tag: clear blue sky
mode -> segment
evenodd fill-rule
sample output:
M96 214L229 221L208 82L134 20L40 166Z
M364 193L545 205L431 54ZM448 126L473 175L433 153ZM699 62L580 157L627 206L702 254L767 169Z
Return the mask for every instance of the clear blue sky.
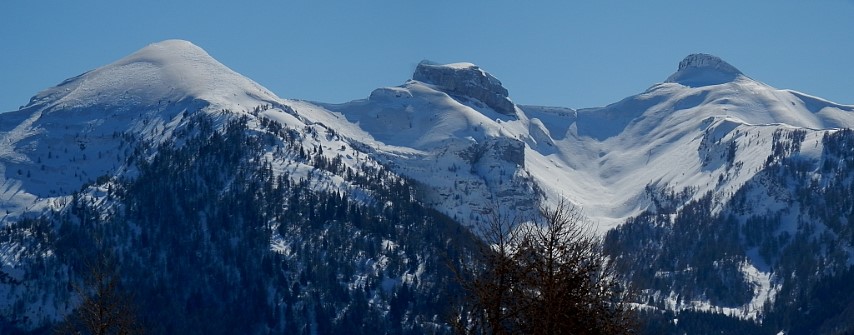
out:
M502 80L516 103L563 106L575 108L601 106L642 91L671 74L685 55L698 52L716 54L752 77L779 88L790 88L845 104L854 104L854 0L782 1L443 1L253 1L117 1L1 0L0 5L0 111L11 111L27 103L31 96L70 77L111 62L154 42L174 38L191 40L226 65L269 88L280 97L332 102L342 102L367 97L374 88L403 84L422 58L442 62L474 62Z

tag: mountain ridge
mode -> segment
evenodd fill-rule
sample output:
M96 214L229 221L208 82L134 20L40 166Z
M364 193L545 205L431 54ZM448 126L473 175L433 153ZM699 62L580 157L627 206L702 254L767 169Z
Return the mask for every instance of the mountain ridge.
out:
M655 239L650 245L679 245L685 248L657 257L654 249L632 250L633 240L626 240L621 230L656 231L664 229L691 236L690 215L701 212L731 232L706 232L731 249L708 253L717 259L688 259L662 265L662 276L689 276L693 268L720 271L726 278L709 277L709 284L735 283L731 292L699 292L681 282L667 286L639 274L651 306L673 311L696 309L756 320L762 317L779 292L798 289L772 270L789 261L761 255L785 247L783 233L809 240L809 229L836 229L836 223L817 219L795 223L816 214L785 206L814 180L832 179L823 174L847 163L837 157L846 140L844 128L854 127L854 106L841 105L795 91L777 89L749 77L720 58L704 54L688 55L669 78L645 91L603 107L580 109L515 105L498 79L472 63L433 64L422 62L410 79L398 86L375 89L366 99L337 104L283 99L233 71L188 41L172 40L150 45L117 61L68 80L36 95L26 107L0 116L0 209L7 212L0 222L8 226L45 213L78 211L80 198L90 199L103 214L120 212L110 190L133 180L164 151L182 167L202 163L177 153L197 135L202 148L214 147L231 128L233 147L245 142L252 149L242 161L238 149L229 148L230 174L219 178L237 178L247 167L270 181L269 189L289 185L311 185L312 191L331 194L329 207L345 198L360 206L374 204L379 188L433 209L474 231L496 210L526 218L540 207L565 200L579 207L598 224L597 233L613 240L614 259L629 259L632 253L652 258L692 253L696 246ZM289 236L272 234L270 249L292 257ZM850 263L854 249L842 239L833 250ZM387 277L392 286L411 282L415 270ZM784 227L756 233L768 219L765 215L785 221ZM3 256L5 267L14 268L22 264L12 251ZM380 203L383 212L400 214L393 200ZM370 186L363 179L379 174L389 179ZM797 168L790 179L773 177L790 173L784 163ZM20 244L0 245L0 250L19 250ZM743 212L743 203L751 203L754 212ZM821 237L824 244L835 241L830 237ZM392 253L391 241L382 247Z
M202 104L226 105L245 111L260 105L293 106L293 116L337 129L349 138L372 146L393 156L403 153L422 162L407 167L413 171L409 176L444 185L446 195L455 187L422 175L428 159L438 162L437 152L454 143L457 153L447 158L445 170L471 164L458 155L465 150L473 150L490 137L525 143L525 155L533 158L527 166L502 161L487 169L500 169L525 180L533 178L548 186L528 194L543 193L544 198L553 200L565 197L589 210L589 214L609 228L640 210L632 199L641 196L644 185L659 179L647 176L626 175L627 166L609 158L618 155L633 164L645 164L657 156L668 142L652 143L643 135L670 136L670 143L703 127L707 119L723 118L744 126L782 124L812 129L829 129L854 124L854 107L831 103L792 91L781 91L744 76L739 70L717 57L705 54L692 54L682 60L672 76L644 92L608 106L565 111L558 115L543 112L547 108L529 107L530 112L506 99L508 95L498 79L471 63L443 65L421 62L412 77L427 81L414 80L401 86L374 90L368 99L333 105L281 99L254 82L232 71L212 58L200 48L187 41L169 40L150 45L120 60L67 81L36 96L32 101L82 108L101 100L103 108L117 114L129 105L144 102L158 110L174 110L160 122L161 133L182 109ZM696 71L708 71L738 75L735 80L696 87L670 80ZM124 84L110 85L119 94L96 94L75 105L70 102L78 90L81 99L88 97L84 94L109 85L96 85L90 90L81 87L88 81L115 83L123 77ZM474 217L487 208L436 201L446 207L459 209L445 212L451 216ZM134 90L123 86L134 86L153 77L160 86L149 96L128 94ZM109 72L136 64L156 64L155 68L141 67L139 76L112 77ZM585 197L613 188L625 180L646 180L608 196ZM496 110L495 104L479 100L485 96L496 96L512 106L512 115L504 105ZM502 191L488 187L468 203L486 203L487 195ZM474 83L481 94L468 94L457 89ZM434 76L443 77L444 85L434 85L425 70L430 68ZM483 176L473 174L471 182L484 187ZM485 171L487 181L503 184L506 178L494 178ZM556 187L549 180L571 184ZM14 132L6 132L7 143ZM400 165L393 157L387 162ZM685 127L686 122L695 123L694 127ZM586 157L581 162L573 157ZM39 131L36 123L31 130ZM661 162L665 167L673 162Z
M409 175L432 187L442 186L441 194L450 194L455 186L422 174L431 159L447 170L472 165L462 155L481 146L490 139L524 143L524 153L507 155L495 152L496 157L526 156L530 158L528 164L514 164L525 158L500 159L479 174L468 175L481 195L470 199L467 205L434 199L451 216L474 218L487 209L473 204L486 202L496 192L510 191L497 186L515 178L524 183L536 179L541 186L526 192L529 196L554 200L566 197L589 210L590 215L610 228L640 210L635 199L642 196L644 186L661 178L632 174L628 164L647 164L657 157L672 157L661 153L683 138L682 146L697 143L690 134L710 124L706 120L725 119L745 126L782 124L811 129L839 128L854 124L854 107L832 103L790 90L777 90L745 76L736 68L717 57L705 54L691 54L680 62L676 72L664 82L654 85L647 91L604 107L544 113L548 108L518 106L507 100L503 101L512 105L513 113L480 100L484 95L462 93L457 89L476 82L479 91L505 100L508 95L498 79L471 63L444 65L422 62L413 77L427 81L412 80L401 86L374 90L368 99L333 105L281 99L254 82L232 71L212 58L200 48L187 41L168 40L150 45L120 60L66 81L37 95L26 111L47 104L56 105L32 115L63 109L92 111L92 104L120 119L142 128L167 134L181 111L211 104L205 109L215 112L224 105L244 112L260 105L272 104L284 108L299 121L319 122L354 140L386 153L389 163L411 170ZM734 74L739 77L732 81L694 87L670 80L696 70ZM26 162L13 140L41 131L39 117L29 117L30 126L14 131L6 127L4 155ZM122 110L141 104L148 106L139 108L161 111L144 117L158 119L158 126L142 125L139 116L120 117ZM150 95L134 93L133 87L152 78L159 86ZM636 181L612 194L590 196L611 189L627 180ZM445 80L443 85L432 85L426 68ZM676 178L679 187L699 186L689 178ZM488 172L495 169L509 173L513 178L495 178ZM103 123L97 112L79 124ZM128 76L110 75L114 69L131 70ZM132 71L138 64L154 64L154 68L142 65L137 76ZM7 200L20 189L8 186ZM117 130L100 126L102 136ZM96 93L98 87L117 94ZM698 178L708 174L695 167ZM95 176L104 169L82 173ZM661 166L674 165L665 158ZM610 158L620 156L623 164ZM452 148L453 155L448 156L446 148ZM415 165L402 164L407 158ZM48 125L61 121L44 120ZM404 161L394 158L402 153ZM96 82L87 89L88 81ZM446 156L437 156L444 149Z
M151 44L129 55L109 64L64 81L56 87L41 92L32 98L28 105L48 103L74 105L89 103L115 106L144 104L150 106L192 98L207 100L213 104L221 103L223 96L230 95L229 99L247 101L275 101L280 99L258 84L233 71L213 58L204 50L188 41L182 40L166 40L161 42ZM238 97L236 93L241 93L245 96Z

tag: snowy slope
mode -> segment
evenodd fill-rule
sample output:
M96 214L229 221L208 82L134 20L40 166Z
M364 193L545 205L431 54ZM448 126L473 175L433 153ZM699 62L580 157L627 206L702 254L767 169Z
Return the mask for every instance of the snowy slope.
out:
M854 125L854 107L835 104L794 91L776 89L748 77L733 66L714 56L698 54L686 57L671 76L642 93L605 107L576 110L555 107L517 106L515 116L496 112L477 99L446 89L449 79L444 77L442 85L411 80L400 86L376 89L368 99L337 105L294 102L295 109L308 118L327 124L353 139L368 144L401 172L447 194L457 193L456 181L483 178L476 173L466 174L452 168L468 164L460 155L475 144L498 139L524 142L524 161L512 175L535 180L536 191L529 191L526 196L543 196L550 201L566 198L579 205L600 224L601 232L649 207L643 191L647 185L666 185L678 190L688 187L698 188L697 195L712 190L733 190L749 178L764 161L764 155L755 153L770 151L770 143L751 140L748 135L765 139L777 128L795 127L818 131ZM742 172L720 185L713 182L727 173L725 165L709 166L709 151L722 140L738 142L737 160L742 161ZM461 195L462 201L434 199L436 205L450 215L459 217L483 210L478 204L488 203L497 191L486 188L479 193ZM473 64L445 64L452 71L484 71ZM460 76L464 86L471 76ZM442 66L429 63L432 69ZM505 173L513 168L507 164Z
M450 87L470 86L473 75L459 75L460 84L450 84L447 75L439 83L411 80L400 86L374 90L368 99L337 105L296 102L293 107L306 117L332 126L345 136L369 145L377 158L400 173L424 183L433 193L425 193L424 198L444 213L475 226L480 215L496 207L526 214L541 200L550 205L565 198L578 205L599 224L600 234L646 211L656 211L656 192L687 192L677 207L711 194L719 211L748 183L761 183L769 155L776 152L779 134L791 134L795 130L803 131L803 139L796 151L804 161L820 159L825 135L854 125L854 106L840 105L791 90L779 90L751 78L719 58L699 53L685 58L666 80L639 94L604 107L575 110L555 107L516 106L514 114L498 113L480 100ZM753 249L745 250L746 260L735 270L753 291L750 299L741 305L719 304L703 296L677 298L674 292L658 292L668 297L667 309L719 311L735 317L757 319L765 310L766 303L773 302L782 284L767 262ZM782 215L783 228L766 234L794 233L799 211L786 209L791 198L783 189L749 192L752 215ZM472 149L503 141L523 145L521 158L495 151L488 170L466 159ZM476 72L484 71L471 64L449 64L443 73ZM745 226L748 216L740 216L741 224ZM842 245L841 250L853 250ZM434 69L441 65L429 64Z
M168 40L152 44L115 62L70 79L53 88L41 92L30 101L30 106L50 104L58 108L78 108L96 105L104 105L119 108L154 106L172 103L189 98L204 100L219 107L241 105L251 108L260 102L279 101L276 96L256 83L231 70L211 57L202 49L188 41L178 40Z
M254 119L265 118L273 119L286 127L319 133L327 132L321 125L307 125L275 95L251 80L238 74L209 56L205 51L189 42L180 40L168 40L152 44L115 62L67 80L34 96L28 105L17 111L0 114L0 208L3 221L10 222L26 212L36 213L46 208L62 208L72 194L99 178L109 177L118 178L132 176L125 163L130 156L140 155L133 150L139 142L161 143L172 139L174 133L187 126L186 121L192 113L207 113L221 122L235 116L246 115ZM307 148L334 148L350 147L336 137L305 136L301 140ZM295 163L287 168L295 178L306 175L311 168ZM351 165L369 163L356 161L352 149L331 152L327 155L342 154ZM287 169L277 168L281 173Z
M645 91L604 107L580 109L515 105L499 80L472 63L436 64L422 61L411 79L396 87L378 88L368 98L338 105L281 99L256 83L232 71L189 42L173 40L153 44L118 61L70 79L38 94L19 111L0 114L0 208L3 222L12 222L23 214L62 208L73 194L99 178L133 178L135 171L126 164L129 157L154 153L132 151L141 143L168 143L176 132L188 131L188 116L203 112L220 121L245 115L255 131L269 131L261 123L271 119L292 132L299 146L357 171L363 166L385 166L420 183L419 199L460 222L476 227L483 215L496 208L520 215L531 214L541 202L552 204L564 198L582 207L603 232L656 205L647 190L690 190L688 201L710 192L723 202L761 172L774 145L775 130L805 130L799 154L804 157L821 156L823 135L844 127L854 127L854 106L840 105L792 90L779 90L751 78L719 58L703 54L690 55L680 62L675 73ZM346 192L354 199L370 199L370 193L332 173L318 171L310 163L272 149L264 157L277 175L286 174L295 180L315 177L314 187ZM759 305L773 297L769 273L755 256L743 269L763 289L748 306L736 307L733 313L754 316L761 312ZM777 212L784 202L771 199L757 203L756 211ZM14 263L15 256L8 253L2 257L6 266ZM98 190L87 190L96 199Z
M422 61L413 76L424 81L410 80L400 86L376 89L367 99L336 105L280 99L258 84L230 70L188 41L170 40L151 45L113 63L68 80L35 96L27 107L0 117L0 159L4 168L0 204L10 215L48 204L42 200L67 195L109 171L120 169L126 141L135 140L118 136L131 128L144 139L167 138L180 124L185 112L201 109L214 114L223 109L246 113L259 106L275 107L264 114L296 129L309 124L335 130L345 141L424 185L424 200L453 217L469 223L499 203L527 213L540 201L554 202L565 198L583 207L604 231L649 207L643 191L648 184L676 188L695 187L700 195L709 190L736 189L763 163L755 153L770 150L770 144L749 140L746 134L763 138L781 126L820 130L854 125L854 107L839 105L794 91L778 90L750 78L731 65L713 55L689 55L666 80L644 92L605 107L576 110L556 107L518 106L498 112L492 107L511 103L507 91L496 78L472 63L442 65ZM708 151L722 140L737 142L743 172L721 184L711 183L726 173L725 167L708 165Z
M854 126L854 107L833 104L790 91L778 90L745 76L729 65L722 66L718 58L704 63L714 66L707 68L684 67L671 76L667 82L655 85L643 93L602 108L578 110L578 120L570 137L586 148L587 157L595 157L585 166L577 168L597 175L602 188L614 194L578 200L607 221L618 223L637 209L638 201L632 199L648 183L667 184L675 188L698 187L700 195L713 188L709 181L715 181L725 170L702 164L704 144L724 140L737 140L739 148L737 160L744 163L743 173L737 178L717 187L721 189L736 187L751 176L751 172L764 163L765 154L749 154L749 150L769 153L771 143L750 142L746 134L750 133L760 139L765 138L776 128L794 127L815 130ZM596 192L571 187L566 194L587 196ZM563 146L576 146L570 141L563 141ZM717 67L723 67L727 72L720 73ZM683 63L696 57L691 55ZM569 152L572 148L566 148L561 152ZM622 208L610 209L615 204Z
M74 199L83 199L97 210L100 217L107 218L122 206L109 194L119 185L140 175L138 161L152 161L158 154L159 148L180 147L185 139L198 135L206 139L238 119L248 127L240 130L268 140L256 160L245 162L247 169L268 168L274 178L288 176L294 184L311 185L311 192L345 194L351 201L369 203L375 200L372 190L358 180L368 169L376 174L380 165L370 157L357 151L351 143L320 123L308 122L280 99L259 85L222 65L196 46L186 41L171 40L150 45L123 59L66 81L35 96L28 105L17 111L0 114L0 211L0 226L25 236L33 236L32 232L11 229L24 218L42 215L51 209L61 213L73 212ZM26 270L33 264L56 256L48 243L29 245L27 239L4 238L0 243L0 296L0 317L24 318L16 327L33 329L62 318L71 308L61 296L41 292L35 282L63 283L70 279L58 273L55 278L32 279ZM270 252L282 253L297 236L270 235ZM183 195L163 190L161 196L198 197L202 194ZM199 119L212 121L213 129L201 127ZM45 299L28 299L34 294L45 294ZM391 277L389 281L402 281L402 277ZM327 170L317 167L325 161ZM396 177L392 176L385 181L393 183Z
M537 187L524 167L526 142L534 144L518 117L499 113L474 99L450 95L431 84L412 80L399 87L377 89L366 99L338 105L316 104L296 100L290 104L299 114L338 130L344 136L366 145L365 149L397 172L424 183L424 200L453 218L472 224L481 219L482 215L498 205L525 213L534 208L539 198ZM464 68L454 63L455 69L481 70L474 67Z
M121 162L130 154L128 142L146 139L167 138L183 117L182 113L206 107L210 110L239 107L246 108L278 100L273 94L216 61L200 48L186 41L170 40L150 45L118 61L67 80L34 96L28 105L17 111L0 115L0 208L6 212L4 219L12 219L24 211L35 211L45 206L60 207L64 198L99 177L121 169ZM130 138L124 133L131 129L136 136Z
M852 108L825 103L821 108L807 109L799 96L790 92L777 90L740 74L725 82L717 83L721 75L712 69L690 69L688 74L678 72L669 78L678 77L692 82L693 86L670 82L655 85L645 92L603 108L580 110L573 137L597 147L599 157L586 167L591 173L596 170L605 188L622 195L636 194L646 183L666 183L678 189L690 186L700 187L700 194L709 189L708 182L715 179L724 170L703 164L703 144L739 138L739 154L736 160L745 162L745 170L753 170L764 162L765 155L747 155L749 146L755 149L760 143L746 143L745 133L751 132L759 138L767 138L774 128L791 127L822 129L850 126L854 123ZM626 198L601 199L604 205L625 203ZM614 213L606 216L619 220L623 217ZM758 152L768 152L771 148L768 144ZM741 176L749 178L749 171ZM587 203L594 203L599 199L592 199Z

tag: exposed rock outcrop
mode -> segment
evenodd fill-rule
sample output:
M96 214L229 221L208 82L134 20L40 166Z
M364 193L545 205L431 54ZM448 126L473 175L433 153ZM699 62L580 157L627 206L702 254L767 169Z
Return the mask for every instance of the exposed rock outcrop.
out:
M460 152L460 156L469 162L473 166L479 164L497 166L506 163L511 163L521 168L525 168L525 157L524 152L525 146L524 142L516 139L505 137L497 137L495 138L490 138L483 142L474 144L464 151Z
M497 112L506 115L515 115L515 105L508 97L508 90L502 86L500 81L474 64L468 63L458 63L441 65L432 63L428 61L422 61L416 69L412 79L433 85L450 95L461 96L478 100Z
M680 63L676 72L667 78L665 82L682 84L688 86L700 86L715 85L731 81L744 74L736 68L720 58L712 55L699 53L701 54L692 54L683 59Z

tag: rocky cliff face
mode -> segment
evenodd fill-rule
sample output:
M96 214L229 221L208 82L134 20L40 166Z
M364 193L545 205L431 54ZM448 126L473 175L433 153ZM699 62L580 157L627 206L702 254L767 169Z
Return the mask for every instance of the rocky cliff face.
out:
M666 79L666 83L677 83L693 87L713 85L729 82L740 76L744 76L742 72L719 57L707 54L691 54L681 61L676 72Z
M497 112L507 115L516 115L515 106L509 98L507 89L503 87L500 81L477 66L469 63L458 63L441 65L422 60L417 67L413 76L414 80L434 85L441 90L451 95L476 99Z
M716 56L707 54L692 54L685 57L679 64L678 69L679 71L691 68L713 68L725 72L741 74L741 72L733 66Z

